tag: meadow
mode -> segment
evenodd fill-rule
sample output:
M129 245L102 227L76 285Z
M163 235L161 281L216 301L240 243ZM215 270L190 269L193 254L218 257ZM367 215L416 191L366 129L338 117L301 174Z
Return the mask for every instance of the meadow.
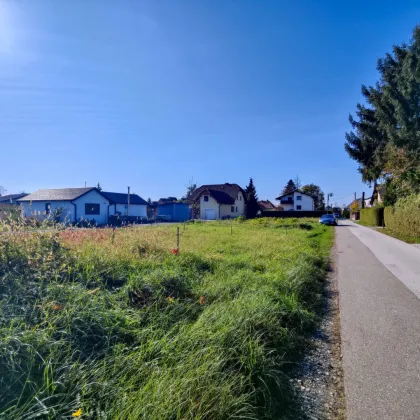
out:
M307 340L317 323L334 230L309 220L256 219L244 222L198 223L181 225L180 250L176 251L176 225L150 226L116 229L55 230L28 232L16 228L0 236L0 417L9 419L58 418L123 419L263 419L286 418L291 401L288 374L307 346Z

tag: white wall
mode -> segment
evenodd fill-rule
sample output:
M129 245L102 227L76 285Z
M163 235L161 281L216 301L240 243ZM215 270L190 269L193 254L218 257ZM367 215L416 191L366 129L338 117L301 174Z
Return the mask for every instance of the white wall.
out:
M46 203L51 203L51 212L54 212L57 208L64 209L59 218L60 222L70 223L74 221L74 213L75 207L68 201L33 201L31 202L22 202L21 205L23 209L23 213L25 217L30 217L34 216L41 220L43 220L47 217L46 212Z
M97 224L101 225L108 223L108 209L109 201L95 190L91 190L86 194L72 201L77 205L76 214L76 221L81 219L90 221L95 220ZM85 204L99 204L100 215L93 215L85 214Z
M314 209L314 201L312 197L303 194L298 192L294 192L294 193L288 195L282 198L282 200L287 200L289 196L290 197L293 197L293 204L285 203L280 202L279 205L284 208L285 211L293 210L298 211L313 211ZM299 199L298 201L297 197L301 197L300 201ZM300 210L299 208L298 210L297 206L301 206Z
M147 218L147 205L131 204L130 203L129 216L134 216ZM112 215L116 215L115 210L121 214L122 216L127 215L127 205L125 204L115 204L117 205L112 204L109 209L109 214Z
M314 202L313 198L307 195L299 193L300 192L294 192L294 210L299 211L296 206L300 205L301 207L300 211L313 211L314 209ZM300 195L301 199L302 200L297 200L298 195L299 197Z
M215 211L215 215L216 219L220 218L219 209L219 205L217 201L209 195L206 195L209 197L207 202L203 200L205 195L207 194L203 194L200 198L200 219L205 219L205 209L214 209Z

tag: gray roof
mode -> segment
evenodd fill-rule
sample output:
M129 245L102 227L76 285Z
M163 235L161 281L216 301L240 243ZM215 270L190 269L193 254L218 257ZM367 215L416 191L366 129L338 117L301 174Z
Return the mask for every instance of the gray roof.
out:
M110 203L114 204L128 204L128 195L127 193L123 193L105 192L101 191L101 194L106 197L109 201ZM147 202L142 198L136 194L130 194L130 204L137 205L147 205Z
M13 202L18 199L25 197L28 194L24 193L19 193L21 194L12 194L1 196L0 197L0 203L8 203Z
M73 188L51 189L47 189L39 190L24 197L17 201L71 201L87 193L92 190L100 191L93 187L86 187L84 188Z

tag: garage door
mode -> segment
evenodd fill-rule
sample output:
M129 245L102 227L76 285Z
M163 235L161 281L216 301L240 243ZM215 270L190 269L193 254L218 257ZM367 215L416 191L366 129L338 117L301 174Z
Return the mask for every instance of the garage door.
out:
M215 220L216 216L215 218L215 209L205 209L205 219L208 220Z

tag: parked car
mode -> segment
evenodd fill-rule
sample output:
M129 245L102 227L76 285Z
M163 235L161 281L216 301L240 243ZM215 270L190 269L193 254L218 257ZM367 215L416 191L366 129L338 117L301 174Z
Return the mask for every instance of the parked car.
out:
M333 214L327 214L320 217L319 222L321 224L333 226L337 226L337 221Z
M333 216L337 219L341 218L341 217L340 213L336 212L332 214L334 215Z

